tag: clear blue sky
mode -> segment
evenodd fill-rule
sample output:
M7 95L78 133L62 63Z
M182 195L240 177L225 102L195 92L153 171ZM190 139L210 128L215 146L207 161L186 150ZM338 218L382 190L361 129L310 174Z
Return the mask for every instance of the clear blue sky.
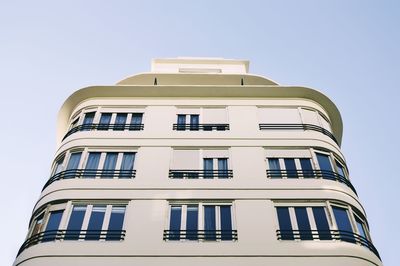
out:
M58 111L64 100L76 90L85 86L113 84L128 75L149 70L151 58L185 56L199 56L247 59L251 61L250 72L268 77L284 85L304 85L321 90L337 104L344 121L343 151L346 157L352 180L366 209L374 243L380 252L385 265L398 265L398 232L399 210L398 189L400 185L397 167L400 163L399 154L399 111L398 107L400 58L400 1L333 0L329 1L233 1L98 1L39 1L0 1L0 79L2 123L0 133L2 151L0 155L2 183L0 197L3 206L0 222L2 233L0 265L10 265L25 237L32 209L49 174L49 168L55 152L55 124Z

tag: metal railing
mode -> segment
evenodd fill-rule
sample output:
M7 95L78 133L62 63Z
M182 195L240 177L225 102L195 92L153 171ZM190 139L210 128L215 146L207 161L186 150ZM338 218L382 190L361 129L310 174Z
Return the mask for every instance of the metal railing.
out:
M365 237L349 231L337 230L276 230L278 240L317 240L315 239L322 240L338 240L358 244L367 248L371 251L380 259L380 256L377 250L371 242Z
M292 178L297 178L301 177L306 179L309 178L314 178L330 180L335 181L342 183L346 185L351 189L352 189L355 194L357 194L357 193L354 187L349 180L345 177L339 174L332 171L326 170L266 170L267 176L267 177L272 179L285 178L291 179Z
M67 132L63 139L63 140L69 136L77 132L84 131L91 131L95 130L100 131L106 131L110 130L117 131L122 131L126 130L131 131L139 131L144 129L144 124L82 124L84 125L79 125L72 128Z
M125 239L126 230L49 230L33 235L27 239L22 245L18 252L18 255L24 250L32 246L40 243L61 240L65 241L70 240L92 240L99 241L97 240L114 241L120 241Z
M231 170L178 170L174 169L169 171L169 178L174 179L197 179L201 178L204 179L209 179L218 178L223 179L232 178L233 176L233 171Z
M217 240L226 241L235 241L238 239L237 230L164 230L163 236L163 240L174 241L185 240L194 240L215 241L219 241Z
M115 178L124 179L130 179L134 178L136 174L136 170L107 170L101 169L103 170L93 169L74 169L62 171L50 177L44 186L43 190L52 183L59 180L66 179L74 179L78 178L87 179L101 178L106 179L111 179Z
M230 129L229 126L229 124L173 124L173 130L182 131L187 131L185 130L194 131L214 131L212 130L221 131L225 131Z
M319 126L318 126L311 124L259 124L259 129L262 130L310 130L319 132L331 138L334 142L338 144L338 142L334 135L328 130L325 129Z

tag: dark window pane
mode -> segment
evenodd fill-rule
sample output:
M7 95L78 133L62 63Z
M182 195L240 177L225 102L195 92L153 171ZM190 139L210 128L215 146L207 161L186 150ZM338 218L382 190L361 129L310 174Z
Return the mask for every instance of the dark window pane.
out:
M337 207L332 207L336 222L339 231L340 239L344 241L351 242L355 242L354 236L353 235L353 231L347 210L343 208Z
M98 127L98 130L108 130L109 128L109 126L111 119L112 114L110 113L102 113L100 119Z
M44 236L43 237L42 241L51 241L55 240L57 235L57 231L59 227L60 222L63 214L63 210L57 210L59 211L54 211L50 212L50 216L45 230L46 232Z
M189 205L187 208L186 228L186 237L187 239L196 240L198 239L198 234L197 236L198 230L198 206L192 205L194 206Z
M169 236L169 240L179 240L180 238L181 223L181 219L182 207L180 206L171 206L170 222L170 226L169 228L170 232Z
M117 113L116 119L115 121L114 130L120 130L120 131L124 130L126 122L127 116L127 114L125 113Z
M101 232L104 219L105 212L106 210L106 206L93 206L87 230L85 239L88 240L99 240Z
M133 172L134 161L135 157L135 153L124 153L123 156L120 170L121 170L120 174L120 178L132 178Z
M329 156L324 154L316 153L317 157L322 176L322 178L332 180L336 180L336 178L332 172L332 167L330 161Z
M109 152L106 155L106 156L103 168L102 178L113 178L117 160L118 154L119 153Z
M314 218L316 225L320 241L321 240L330 240L332 239L331 235L328 221L326 215L325 208L323 207L312 207Z
M364 223L357 217L355 217L357 227L358 231L358 234L363 237L363 238L368 239L367 236L365 229Z
M221 240L232 240L232 223L231 210L231 206L220 206L221 227Z
M228 178L228 159L226 158L219 158L218 161L218 178Z
M83 178L95 178L96 172L97 174L98 166L99 162L101 153L97 152L90 152L88 158L86 165L85 170L83 173Z
M215 206L204 206L204 231L205 229L204 235L205 233L204 238L206 240L215 240L216 238L216 223Z
M124 219L125 211L125 207L118 206L114 206L113 208L112 206L112 210L108 227L108 231L107 233L106 240L121 240L121 237Z
M313 167L312 169L311 159L307 158L300 158L300 162L302 170L303 177L306 178L313 178L314 176Z
M346 176L345 173L344 168L340 163L336 161L337 170L338 174L344 177Z
M142 113L134 113L132 114L131 123L129 129L130 130L141 130L142 119L143 115Z
M292 158L285 158L284 161L287 174L287 178L297 178L297 172L295 162L296 161Z
M288 207L276 207L279 225L282 241L283 240L292 240L294 239L293 234L289 211Z
M178 115L177 120L177 130L185 130L186 116L187 115Z
M79 238L80 232L85 214L86 210L86 206L74 206L68 223L67 230L64 237L65 240L78 240Z
M199 130L199 115L191 115L190 118L190 130Z
M64 175L64 179L74 178L77 177L78 172L77 171L81 157L82 152L78 152L76 153L72 153L70 156L66 169L67 170Z
M209 158L205 158L204 160L203 158L204 168L204 177L205 179L209 178L213 178L213 159Z
M275 158L269 158L268 161L269 167L269 171L271 178L281 178L281 170L279 162L279 159Z
M95 114L95 112L89 112L91 113L86 113L82 124L82 131L90 130L92 127L93 122Z
M301 241L302 240L312 240L313 238L309 221L306 207L294 207L295 211L298 228Z

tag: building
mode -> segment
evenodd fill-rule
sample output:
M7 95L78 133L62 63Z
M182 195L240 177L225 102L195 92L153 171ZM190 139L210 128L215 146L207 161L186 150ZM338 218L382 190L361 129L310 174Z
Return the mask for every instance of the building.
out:
M210 58L154 59L151 72L131 76L112 86L96 86L84 88L71 95L64 103L59 113L57 128L58 146L50 176L33 211L26 240L19 251L14 265L75 265L247 265L382 265L378 252L372 244L365 212L349 179L349 172L340 148L342 136L342 122L340 114L333 102L320 92L309 88L294 86L281 86L269 79L248 73L249 61Z

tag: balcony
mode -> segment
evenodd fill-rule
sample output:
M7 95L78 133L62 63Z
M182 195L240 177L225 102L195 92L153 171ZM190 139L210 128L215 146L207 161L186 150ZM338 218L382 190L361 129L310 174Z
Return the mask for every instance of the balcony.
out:
M119 241L124 240L126 232L125 230L53 230L49 231L45 231L34 235L28 238L22 245L18 252L17 256L21 253L26 249L34 245L41 243L60 240L64 241L71 240L93 240L97 241L101 240L108 241Z
M339 174L332 171L324 170L267 170L266 173L268 178L275 179L283 178L292 179L300 178L309 179L313 178L320 179L335 181L342 183L346 185L356 194L357 193L354 187L349 180L345 177Z
M319 126L318 126L311 124L259 124L259 129L262 130L305 130L303 131L309 130L316 131L321 133L329 137L337 144L338 144L338 142L334 135L329 131Z
M193 240L214 241L234 241L238 240L237 230L164 230L163 236L163 240L173 241L186 240Z
M187 131L185 130L194 131L214 131L212 130L220 131L224 131L229 130L229 124L173 124L173 130L182 131Z
M233 171L231 170L170 170L169 173L169 178L174 179L212 179L216 178L223 179L228 179L233 177Z
M134 178L136 174L136 170L109 170L87 169L73 169L71 170L62 171L50 177L44 186L42 191L48 186L54 182L59 180L68 179L74 179L78 178L87 179L96 179L94 178L111 179L115 178L124 179L130 179Z
M63 139L63 140L67 138L69 136L77 132L84 131L96 131L94 130L101 131L106 131L110 130L115 131L126 131L124 130L133 131L139 131L144 129L144 124L85 124L74 127L67 132Z
M357 244L367 248L371 251L380 259L379 253L372 243L368 239L363 236L356 234L352 232L340 230L276 230L278 240L337 240Z

